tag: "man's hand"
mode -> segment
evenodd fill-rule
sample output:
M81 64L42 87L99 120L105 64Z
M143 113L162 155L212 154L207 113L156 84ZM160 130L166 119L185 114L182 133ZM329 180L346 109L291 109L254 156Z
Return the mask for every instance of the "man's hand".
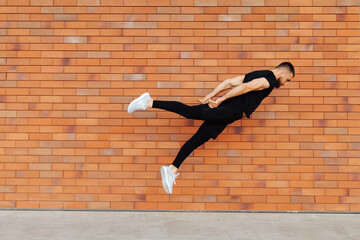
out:
M212 101L214 100L209 100L209 103L208 104L210 108L215 108L219 106L222 102L221 98L216 99L218 100Z
M210 102L211 100L211 96L209 95L205 96L204 98L200 99L197 100L202 104L205 104Z
M198 101L202 104L208 104L210 108L215 108L219 106L222 102L223 100L220 98L216 99L215 101L211 100L212 96L210 94L201 99L198 99Z

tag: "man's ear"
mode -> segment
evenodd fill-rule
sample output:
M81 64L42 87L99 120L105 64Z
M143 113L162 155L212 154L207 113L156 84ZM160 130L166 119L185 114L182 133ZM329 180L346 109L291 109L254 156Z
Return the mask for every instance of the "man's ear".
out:
M285 73L285 71L284 70L280 70L279 74L280 72L280 77L284 77Z

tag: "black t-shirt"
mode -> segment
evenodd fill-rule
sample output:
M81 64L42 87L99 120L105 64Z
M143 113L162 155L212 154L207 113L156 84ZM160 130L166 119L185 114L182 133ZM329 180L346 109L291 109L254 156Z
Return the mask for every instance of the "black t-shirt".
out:
M262 70L260 71L256 71L246 74L243 83L246 83L252 81L253 79L262 78L262 77L266 78L270 85L270 87L269 88L258 91L252 91L245 94L234 97L235 98L227 99L229 100L234 104L241 108L241 109L246 115L249 118L251 114L255 111L265 97L267 97L275 87L277 83L276 82L276 78L272 71L266 70Z

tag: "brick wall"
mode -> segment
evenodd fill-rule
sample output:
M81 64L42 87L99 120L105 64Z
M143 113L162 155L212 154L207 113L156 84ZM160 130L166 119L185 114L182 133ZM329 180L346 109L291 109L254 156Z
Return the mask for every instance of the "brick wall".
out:
M232 210L360 211L360 129L359 0L118 0L0 0L0 208L133 209ZM297 75L293 82L271 94L252 117L233 123L216 141L211 140L197 150L185 162L171 197L162 190L159 166L171 163L179 148L196 130L201 122L184 119L168 112L156 110L126 114L128 103L138 95L148 90L156 100L179 100L192 105L223 80L258 69L269 69L286 59L296 66Z

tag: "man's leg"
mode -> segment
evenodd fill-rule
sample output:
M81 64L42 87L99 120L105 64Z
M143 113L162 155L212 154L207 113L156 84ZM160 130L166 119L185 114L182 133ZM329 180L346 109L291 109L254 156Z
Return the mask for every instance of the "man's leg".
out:
M200 105L194 106L189 106L184 104L180 102L172 101L158 101L151 99L151 96L147 93L142 94L142 95L131 102L128 107L128 113L132 113L139 110L146 110L150 108L157 108L165 110L176 113L186 118L191 119L206 120L201 118L201 110L204 106Z
M176 178L178 176L177 171L180 166L187 157L197 148L202 145L206 142L211 138L216 138L216 136L222 132L228 124L226 123L205 121L200 127L196 133L183 145L172 164L168 166L163 166L161 169L162 181L164 189L167 193L172 194L172 188Z
M205 121L226 122L233 121L242 117L242 111L228 103L224 103L216 108L211 108L206 104L202 104L193 106L189 106L180 102L174 101L157 101L152 99L147 102L147 108L157 108L176 113L188 119L202 120Z
M233 121L242 118L242 111L236 106L226 101L221 104L215 108L211 108L206 104L202 104L193 106L189 106L180 102L172 101L157 101L152 99L148 93L144 93L139 97L131 102L128 107L128 113L132 113L139 110L146 110L149 108L157 108L176 113L186 118L207 121L224 122Z
M228 125L225 123L215 122L211 122L205 121L199 128L197 132L183 145L172 164L177 169L178 169L184 160L197 148L202 145L213 137L214 137L214 134L219 135L219 131L223 131L223 129Z
M176 113L188 119L205 120L202 117L201 113L203 106L199 105L191 106L175 101L162 101L152 100L152 105L150 102L149 104L152 108L156 108L161 109L175 113Z

